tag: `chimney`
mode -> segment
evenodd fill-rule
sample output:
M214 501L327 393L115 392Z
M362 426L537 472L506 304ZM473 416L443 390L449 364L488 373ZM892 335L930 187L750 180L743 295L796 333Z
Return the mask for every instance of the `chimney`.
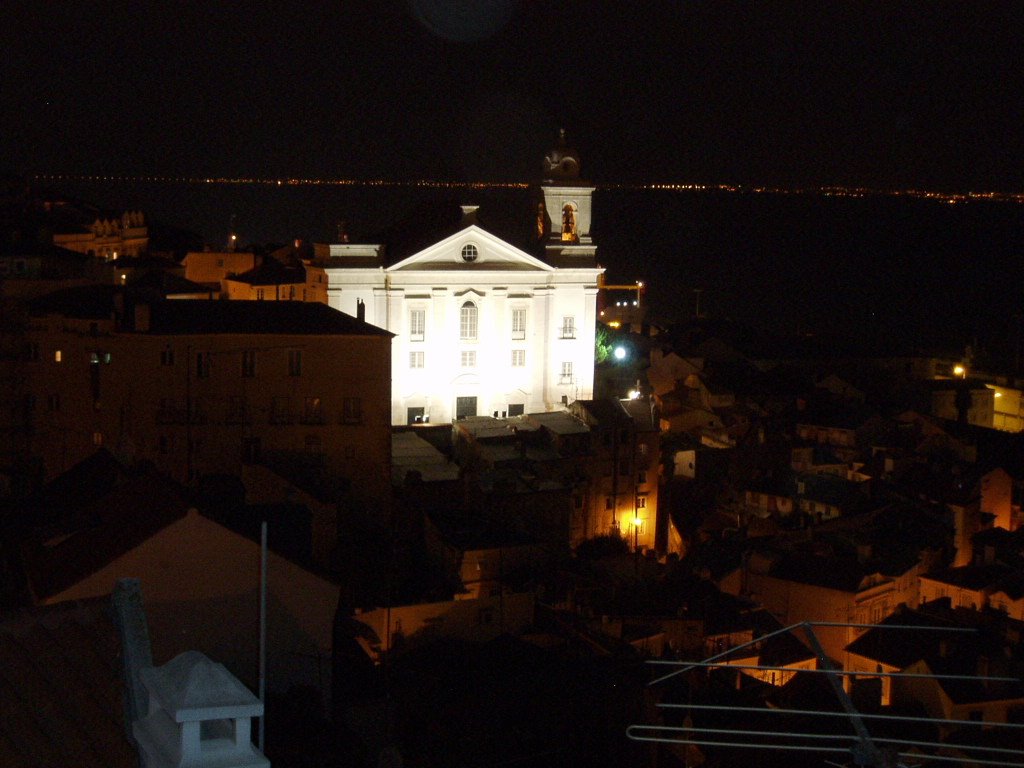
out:
M140 580L133 578L122 578L117 580L111 598L115 621L120 637L124 684L125 726L129 739L134 743L132 724L147 712L148 695L138 675L139 669L152 667L152 655L147 622L142 602Z
M270 763L251 742L251 718L264 715L264 704L238 681L222 664L215 663L198 651L186 651L160 667L150 667L140 670L138 677L148 693L148 711L146 716L134 723L133 732L139 747L142 764L148 768L167 768L186 766L197 768L269 768Z

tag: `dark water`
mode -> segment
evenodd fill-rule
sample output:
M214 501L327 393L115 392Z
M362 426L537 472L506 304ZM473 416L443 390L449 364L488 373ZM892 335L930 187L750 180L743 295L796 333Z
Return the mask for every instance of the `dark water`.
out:
M669 321L692 316L698 288L702 315L734 318L766 329L834 334L866 340L896 340L906 345L960 347L969 344L1003 358L1012 358L1020 334L1024 275L1024 205L1004 202L973 202L954 205L923 199L713 192L600 189L595 193L593 235L610 282L646 281L648 306L655 317ZM388 227L429 218L433 212L463 203L481 204L481 214L506 227L521 220L524 237L531 223L531 192L521 189L448 189L368 186L234 185L113 182L65 185L63 191L114 208L142 208L152 220L193 230L216 247L224 242L233 216L242 242L287 242L296 237L322 242L334 240L338 222L345 221L354 241L371 239Z

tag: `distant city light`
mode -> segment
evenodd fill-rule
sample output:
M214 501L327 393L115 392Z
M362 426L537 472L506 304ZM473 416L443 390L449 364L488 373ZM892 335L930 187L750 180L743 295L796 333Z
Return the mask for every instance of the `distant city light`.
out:
M681 192L728 192L741 194L808 195L831 197L906 197L930 200L950 204L984 201L1012 202L1024 205L1024 193L988 191L948 192L914 189L882 189L837 186L801 187L752 186L729 184L651 183L647 184L602 184L599 189L644 190L657 190ZM483 189L494 188L527 189L533 185L526 182L461 182L424 179L404 181L381 179L226 177L80 175L74 174L35 174L32 180L44 182L99 182L211 184L227 185L354 186L419 187L458 189Z

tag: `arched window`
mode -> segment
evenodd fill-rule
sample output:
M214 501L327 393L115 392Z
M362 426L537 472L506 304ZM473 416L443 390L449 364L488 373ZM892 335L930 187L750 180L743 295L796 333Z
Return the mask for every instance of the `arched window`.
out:
M472 302L468 301L462 305L460 312L460 340L476 340L478 336L478 309Z
M577 213L574 206L570 203L566 203L563 207L562 212L562 241L571 242L578 242L577 227Z

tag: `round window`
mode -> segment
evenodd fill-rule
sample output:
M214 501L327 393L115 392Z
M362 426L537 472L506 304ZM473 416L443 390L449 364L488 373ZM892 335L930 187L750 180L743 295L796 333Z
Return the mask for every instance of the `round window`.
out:
M463 245L461 252L462 259L467 262L472 262L476 260L478 256L478 250L476 246L472 244Z

